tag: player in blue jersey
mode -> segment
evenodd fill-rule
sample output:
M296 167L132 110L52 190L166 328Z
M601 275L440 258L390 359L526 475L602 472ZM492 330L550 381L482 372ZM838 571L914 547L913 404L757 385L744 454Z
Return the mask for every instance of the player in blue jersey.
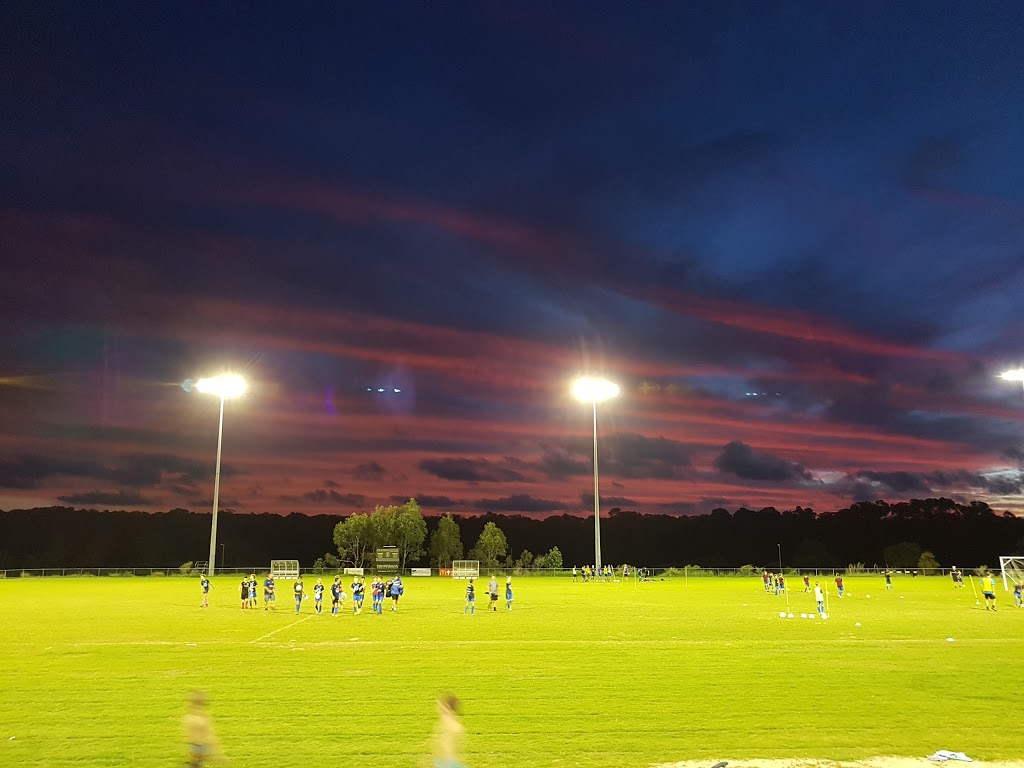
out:
M315 614L322 614L322 610L323 596L325 588L323 584L322 579L318 578L314 587L314 594Z
M464 616L468 611L471 615L475 615L475 588L472 577L470 578L467 585L465 599Z
M512 584L512 579L510 575L506 579L505 591L505 595L507 610L512 610L513 595Z
M258 583L255 574L251 574L249 578L249 608L255 609L257 605L257 593Z
M351 586L352 587L353 607L353 614L358 615L362 610L365 586L363 578L360 576L356 576Z
M299 575L293 585L293 591L296 604L295 614L299 614L302 602L305 596L303 583L301 575Z
M275 607L276 598L275 585L275 581L272 574L268 574L267 578L263 581L264 593L265 612L270 607Z
M893 588L892 579L892 574L889 570L884 573L885 579L885 589L890 592Z
M335 616L339 615L340 602L342 591L340 580L340 576L335 576L334 580L331 586L332 606L331 613Z
M208 596L211 586L211 582L204 572L201 576L201 587L203 595L201 607L208 607Z
M404 587L400 574L392 581L390 588L390 596L392 600L392 611L396 613L400 596L404 594Z

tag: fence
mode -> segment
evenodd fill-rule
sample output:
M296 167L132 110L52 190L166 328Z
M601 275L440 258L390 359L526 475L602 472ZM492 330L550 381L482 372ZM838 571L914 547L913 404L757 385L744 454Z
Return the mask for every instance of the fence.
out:
M0 569L0 578L39 577L86 577L97 576L134 577L161 577L198 576L202 569L198 568L182 571L181 566L167 567L89 567L63 568L59 567ZM846 567L786 567L783 572L788 576L843 576L869 574L880 575L888 571L894 575L919 576L949 576L952 568L914 569L895 569L873 566L852 568ZM747 566L738 568L704 568L692 565L672 568L645 568L651 578L760 577L761 569ZM571 568L549 569L503 567L489 568L481 567L481 576L493 574L526 576L571 577ZM268 570L265 564L257 566L217 568L215 576L265 574ZM308 568L301 571L307 575L333 575L341 572L338 568L320 571ZM399 571L404 576L411 576L413 570L423 570L418 568L406 568ZM966 575L974 574L974 569L960 569ZM615 578L621 578L621 567L615 573ZM636 570L634 566L630 566L630 579ZM999 573L999 568L991 568L992 573Z

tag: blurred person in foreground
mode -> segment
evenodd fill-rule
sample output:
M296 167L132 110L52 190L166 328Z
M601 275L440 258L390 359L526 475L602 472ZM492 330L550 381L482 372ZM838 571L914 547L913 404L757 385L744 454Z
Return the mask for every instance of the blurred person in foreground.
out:
M437 705L439 720L434 733L432 748L432 768L466 768L459 756L464 729L460 717L460 704L458 698L452 694L444 694L439 699Z
M228 761L221 751L219 743L214 733L207 709L207 697L203 691L194 691L188 695L187 709L183 722L188 753L187 767L192 768L200 768L214 762L224 764Z

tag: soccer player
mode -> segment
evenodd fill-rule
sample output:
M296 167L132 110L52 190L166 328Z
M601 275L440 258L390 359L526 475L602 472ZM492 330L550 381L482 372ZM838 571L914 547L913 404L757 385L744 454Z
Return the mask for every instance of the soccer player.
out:
M323 596L325 588L321 578L318 578L314 587L314 594L315 614L322 614L322 606Z
M819 615L823 615L825 610L824 597L820 582L815 581L814 594L817 606L817 611Z
M363 577L357 575L352 584L353 610L353 615L357 615L361 613L363 603L364 591L365 587Z
M247 578L243 576L240 586L241 608L246 609L249 603L249 583Z
M208 596L211 584L209 579L204 572L201 576L201 586L203 594L201 605L201 607L208 607Z
M340 602L342 590L340 580L340 576L335 576L335 577L331 586L332 604L332 615L337 616L339 613Z
M301 605L304 597L304 588L301 575L301 573L293 584L293 590L296 603L296 607L295 612L297 616L300 612Z
M397 575L391 585L390 590L390 594L392 601L392 611L396 613L398 606L399 598L404 592L404 586L400 575Z
M982 590L985 601L986 611L991 610L996 612L995 593L995 578L990 574L981 578L981 582Z
M255 609L257 604L257 589L258 583L255 574L251 574L249 578L249 606L251 609Z
M764 589L766 593L770 593L771 589L771 578L769 572L765 569L762 574L763 583Z
M464 728L459 718L459 701L454 695L446 694L439 699L438 704L439 721L434 734L432 749L433 755L433 768L465 768L458 755L461 739L464 732Z
M274 607L276 610L276 604L275 581L272 573L269 573L263 584L264 588L264 595L265 611L270 607Z
M511 611L512 609L513 596L512 583L512 577L508 576L506 579L505 591L505 595L507 610Z
M809 579L809 575L804 574L803 578L804 588L804 592L809 592L811 591Z
M1021 583L1017 582L1014 586L1013 594L1015 607L1024 607L1024 594L1021 593L1024 589Z
M958 588L958 570L956 566L953 566L950 573L953 584L955 589Z
M572 582L577 582L577 567L574 565L572 568Z
M497 611L498 589L498 584L494 575L492 574L488 583L488 592L490 599L490 605L493 611Z
M468 611L471 615L475 615L475 589L473 579L470 578L467 585L465 599L464 616Z
M889 570L884 573L885 577L885 589L890 592L893 588L892 581L892 574Z
M188 698L186 714L183 719L183 724L188 752L188 768L201 768L210 762L226 763L217 739L214 733L206 707L207 701L205 693L198 691L193 691Z
M844 594L844 587L843 578L840 576L835 576L835 582L839 598L843 598Z

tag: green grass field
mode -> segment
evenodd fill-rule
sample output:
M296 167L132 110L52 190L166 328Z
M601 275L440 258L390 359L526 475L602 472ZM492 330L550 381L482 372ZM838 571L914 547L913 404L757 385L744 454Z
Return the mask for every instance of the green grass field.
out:
M1024 753L1024 740L1017 709L1024 670L1024 615L1001 590L996 614L977 608L970 586L955 592L948 579L897 577L894 591L886 593L879 577L849 578L847 599L830 598L830 621L800 620L799 613L814 610L809 594L789 594L796 620L778 618L785 599L764 593L759 579L707 578L640 584L584 584L551 578L516 578L514 611L490 613L481 599L475 616L463 616L463 581L410 578L398 613L350 615L315 617L310 599L297 619L286 583L276 612L239 610L234 576L215 578L210 609L200 609L198 579L102 577L0 580L0 620L4 629L0 663L0 766L179 766L183 753L180 723L185 696L194 687L208 691L216 729L233 766L423 766L438 692L453 691L463 699L467 763L474 768L530 766L646 766L674 760L807 757L855 759L878 755L923 756L939 748L964 751L976 759L1017 759Z

